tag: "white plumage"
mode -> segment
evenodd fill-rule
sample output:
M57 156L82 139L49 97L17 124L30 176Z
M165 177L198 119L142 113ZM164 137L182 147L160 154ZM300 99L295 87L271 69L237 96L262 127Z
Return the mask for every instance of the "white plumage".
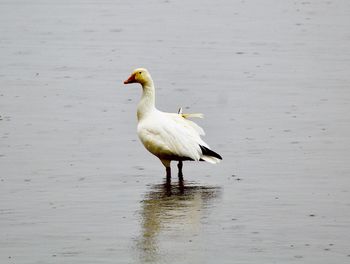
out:
M193 117L202 117L202 114L183 114L181 108L178 113L168 113L160 111L155 107L155 90L152 78L146 69L140 68L133 71L130 77L123 83L140 83L143 89L143 93L137 109L138 124L137 129L138 135L145 148L153 154L158 157L167 169L167 176L170 177L170 162L173 160L179 161L179 177L182 178L182 160L192 160L196 161L203 160L212 163L218 163L222 157L210 149L208 145L202 140L200 136L205 134L202 128L195 123L187 119Z

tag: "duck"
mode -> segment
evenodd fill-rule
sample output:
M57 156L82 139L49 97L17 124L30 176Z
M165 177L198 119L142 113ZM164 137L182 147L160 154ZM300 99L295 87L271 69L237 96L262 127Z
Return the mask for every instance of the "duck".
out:
M153 80L147 69L143 68L138 68L133 71L128 79L124 81L124 84L130 84L137 83L141 85L142 89L142 95L137 107L137 133L140 140L146 149L158 158L164 166L166 170L166 179L171 180L171 161L178 161L178 174L179 180L183 181L183 174L182 170L184 161L204 161L209 163L216 164L222 160L221 156L210 148L200 137L206 135L203 129L193 121L189 120L191 118L203 118L202 114L183 114L181 107L177 113L169 113L158 110L155 105L155 88Z

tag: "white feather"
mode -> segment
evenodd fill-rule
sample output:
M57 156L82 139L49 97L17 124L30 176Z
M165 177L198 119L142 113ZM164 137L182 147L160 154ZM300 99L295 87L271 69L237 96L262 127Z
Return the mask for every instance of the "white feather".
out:
M220 162L220 159L210 156L202 155L201 158L202 159L205 161L210 163L215 164Z
M193 122L182 118L179 114L165 113L155 109L147 117L139 121L138 128L138 134L141 141L148 150L155 155L161 158L174 155L180 157L187 157L198 161L203 154L199 145L208 146L199 136L204 133L203 129L201 128Z

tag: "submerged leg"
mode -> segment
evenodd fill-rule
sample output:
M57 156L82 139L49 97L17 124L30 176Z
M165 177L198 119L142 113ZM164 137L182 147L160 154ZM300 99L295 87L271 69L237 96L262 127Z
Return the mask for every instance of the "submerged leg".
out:
M171 167L166 167L166 179L167 183L171 183Z
M170 162L172 161L168 160L165 160L161 159L162 164L166 167L166 177L167 183L170 183L171 181L171 171Z
M178 166L178 175L179 181L183 181L183 172L182 174L183 162L181 161L180 160L177 166Z

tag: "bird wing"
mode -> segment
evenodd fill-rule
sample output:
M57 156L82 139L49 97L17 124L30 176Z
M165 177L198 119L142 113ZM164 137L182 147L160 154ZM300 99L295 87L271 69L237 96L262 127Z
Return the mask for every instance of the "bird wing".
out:
M139 125L138 132L141 141L150 152L159 157L163 155L174 155L179 157L188 158L195 160L200 160L202 153L200 145L209 146L199 137L204 133L203 129L193 122L184 118L178 114L160 112L155 119L149 119Z

